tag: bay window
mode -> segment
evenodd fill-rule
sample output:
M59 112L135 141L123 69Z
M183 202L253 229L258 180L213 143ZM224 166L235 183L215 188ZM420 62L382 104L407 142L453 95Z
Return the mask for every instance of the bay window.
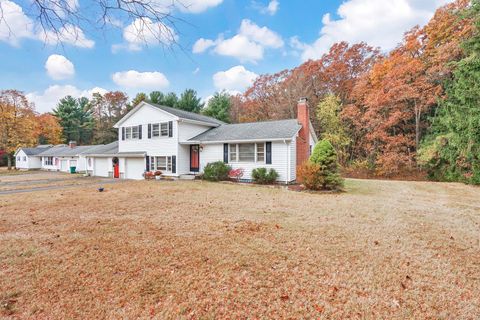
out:
M265 162L265 143L244 143L240 144L229 144L229 161L232 162L253 162L251 163L257 162L261 163Z

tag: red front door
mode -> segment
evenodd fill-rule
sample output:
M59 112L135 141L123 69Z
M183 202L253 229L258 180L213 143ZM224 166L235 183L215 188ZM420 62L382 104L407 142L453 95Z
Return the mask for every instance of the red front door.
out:
M191 145L190 148L190 171L193 172L199 172L199 146L197 145Z
M114 164L114 178L119 178L119 163L115 163L117 164Z

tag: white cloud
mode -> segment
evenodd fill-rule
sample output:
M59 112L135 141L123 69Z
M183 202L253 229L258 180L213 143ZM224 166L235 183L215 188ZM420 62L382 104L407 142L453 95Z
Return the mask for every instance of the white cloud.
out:
M242 65L238 65L227 70L218 72L213 75L213 79L214 85L217 90L226 90L230 92L238 92L242 91L252 84L258 76L257 74L253 72L248 70Z
M282 39L279 35L268 28L264 26L265 27L260 27L248 19L244 19L241 23L239 34L244 36L266 47L277 48L283 47L284 43Z
M67 44L78 47L82 48L86 48L90 49L94 47L95 43L93 40L87 38L82 29L76 26L68 24L64 26L59 29L57 33L51 30L43 31L39 33L38 38L47 44L52 45Z
M178 36L173 29L161 23L155 22L148 18L137 18L130 24L124 28L123 32L124 44L117 44L112 46L112 51L115 52L121 49L126 49L130 51L140 51L146 46L153 46L161 44L166 45L171 45L178 41Z
M284 46L284 42L281 36L266 27L260 27L248 19L244 19L241 23L238 33L231 38L225 39L221 35L215 40L200 38L195 44L193 48L193 53L201 53L214 46L213 52L222 55L236 58L242 62L252 62L254 63L263 58L265 48L273 48L277 49Z
M45 64L45 68L48 74L52 79L59 80L70 78L74 76L75 70L74 66L72 62L62 55L52 54L48 58Z
M195 75L199 73L200 72L200 68L198 67L191 73Z
M401 40L404 32L416 25L424 25L433 16L435 9L444 4L450 0L392 0L388 1L382 0L349 0L342 3L336 12L340 18L332 21L331 14L325 14L322 20L323 26L320 32L320 36L313 44L304 44L302 55L303 60L320 58L323 54L328 51L331 45L340 41L346 41L352 43L364 41L371 45L380 47L385 50L393 49ZM297 42L297 48L300 47Z
M169 81L163 73L155 71L156 72L140 72L133 70L128 70L130 71L117 72L112 75L112 79L114 83L121 87L128 88L156 89L163 89L169 86Z
M212 40L208 39L200 38L195 43L193 47L193 53L202 53L208 49L216 44L216 42Z
M223 2L223 0L183 0L177 2L177 6L181 11L191 13L199 13L203 12L209 8L217 6Z
M279 1L277 0L272 0L265 6L261 4L254 2L253 3L253 7L258 10L263 14L267 14L272 16L275 15L279 8Z
M71 25L67 25L59 29L57 34L53 30L37 31L37 29L41 29L26 15L21 7L12 1L6 0L0 0L0 11L3 16L0 20L0 40L8 43L14 46L18 46L21 39L33 39L42 41L47 44L52 45L57 45L60 43L72 45L77 47L94 48L94 41L87 38L84 33L79 27ZM71 8L75 8L79 5L76 0L71 0L66 2ZM58 11L57 14L62 15Z
M0 20L0 40L8 43L14 46L19 46L19 41L23 38L35 38L33 28L34 25L30 18L27 17L20 6L15 3L11 1L5 0L0 0L0 12L3 16Z
M42 113L47 112L51 112L57 105L60 99L64 98L65 96L69 95L76 98L83 97L92 98L93 93L97 92L103 94L109 91L102 88L97 87L87 90L81 90L76 87L72 85L52 85L47 88L44 92L32 92L27 94L26 96L29 101L34 103L37 111Z
M221 55L234 57L243 62L247 61L254 62L263 58L264 48L259 44L252 41L248 38L242 35L236 35L232 38L220 41L219 42L214 51L215 52Z

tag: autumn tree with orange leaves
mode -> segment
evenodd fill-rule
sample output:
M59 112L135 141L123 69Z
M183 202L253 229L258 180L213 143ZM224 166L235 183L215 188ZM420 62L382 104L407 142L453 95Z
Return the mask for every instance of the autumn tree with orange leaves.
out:
M0 92L0 149L4 150L7 154L8 169L10 170L12 166L12 155L18 147L33 146L37 143L36 128L36 119L33 107L21 92L14 90L5 90Z
M462 57L460 42L472 34L472 19L462 19L461 13L468 5L468 1L461 0L438 9L432 20L423 28L416 27L405 34L404 41L386 57L378 62L356 85L352 92L352 101L343 111L342 116L349 124L354 143L352 147L352 158L366 158L377 169L377 173L388 176L407 170L416 169L416 153L426 130L430 125L430 119L433 115L439 99L443 98L445 80L449 78L453 70L453 62Z

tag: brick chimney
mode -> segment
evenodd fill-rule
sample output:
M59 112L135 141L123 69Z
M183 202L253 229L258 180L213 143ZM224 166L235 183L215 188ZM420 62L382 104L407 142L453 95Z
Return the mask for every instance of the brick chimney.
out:
M76 141L70 141L69 144L70 149L71 148L75 148L77 146Z
M296 156L297 167L307 161L310 155L310 145L309 141L310 137L310 125L309 110L307 100L307 98L302 98L298 101L297 108L297 118L298 122L302 127L300 130L296 141L297 157Z

